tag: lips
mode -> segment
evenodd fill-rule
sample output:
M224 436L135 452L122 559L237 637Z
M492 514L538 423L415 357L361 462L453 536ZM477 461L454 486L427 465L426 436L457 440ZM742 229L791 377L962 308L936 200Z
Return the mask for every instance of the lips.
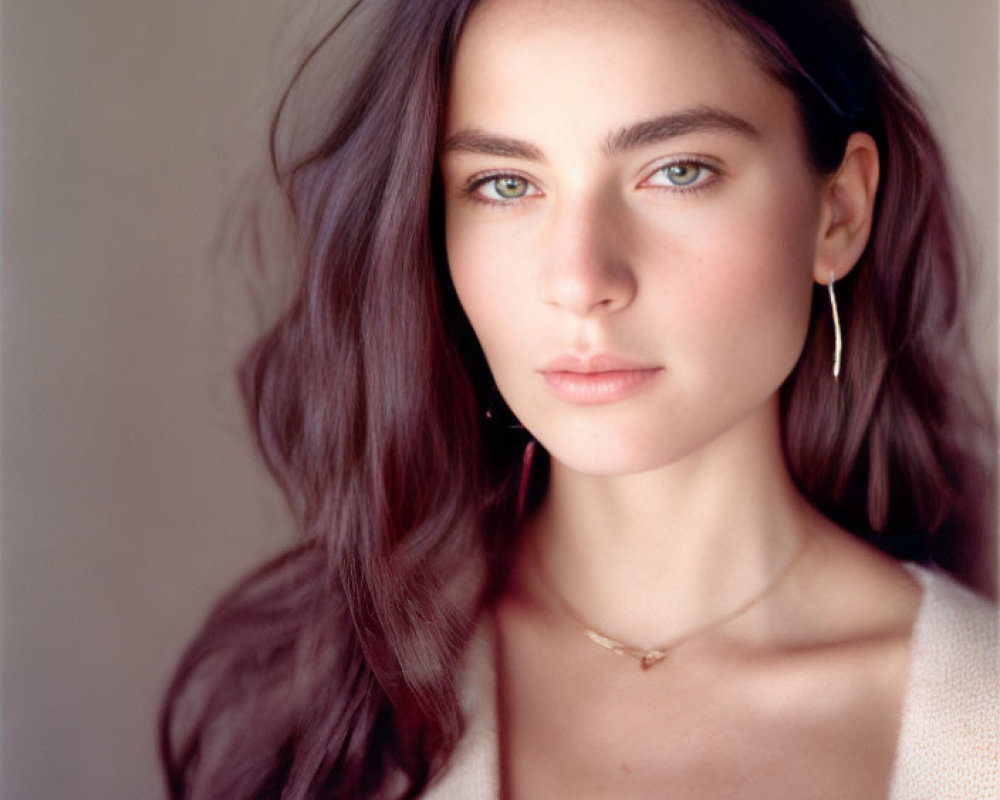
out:
M585 356L570 354L561 355L545 363L539 371L547 386L556 396L565 401L578 404L597 404L615 402L635 394L654 380L664 371L662 367L611 354L599 353Z

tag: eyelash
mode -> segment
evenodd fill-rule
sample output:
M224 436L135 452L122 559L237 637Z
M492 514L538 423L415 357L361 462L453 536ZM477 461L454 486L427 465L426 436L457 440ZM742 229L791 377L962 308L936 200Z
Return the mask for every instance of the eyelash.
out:
M654 189L661 189L673 193L689 194L707 189L717 181L721 172L718 166L701 158L687 156L672 159L655 167L639 185L643 187ZM697 177L689 185L668 183L661 185L651 185L650 181L656 176L674 167L693 167L699 170Z
M462 190L463 194L473 201L493 206L508 207L515 205L522 201L535 196L540 193L535 185L528 179L516 173L499 171L478 175L471 178ZM489 184L504 178L511 178L525 183L533 192L517 198L503 199L496 199L485 197L480 193L480 189Z
M676 194L688 194L704 190L716 182L720 174L720 168L700 158L684 157L673 159L656 167L640 182L639 187L664 190ZM475 176L469 180L462 190L463 195L475 202L498 207L510 207L540 194L537 186L523 176L512 172L496 171ZM504 199L487 198L479 192L483 187L504 178L508 178L524 182L528 187L528 193L519 197ZM688 185L669 184L653 185L649 183L651 179L672 167L695 167L700 171L694 181Z

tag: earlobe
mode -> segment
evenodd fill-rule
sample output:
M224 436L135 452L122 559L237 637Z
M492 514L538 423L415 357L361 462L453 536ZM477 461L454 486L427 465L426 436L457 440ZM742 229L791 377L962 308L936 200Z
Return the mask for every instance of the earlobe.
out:
M877 145L869 134L855 133L848 139L842 164L828 182L824 191L822 224L820 230L814 274L815 281L825 284L833 278L839 280L850 271L860 258L867 244L871 232L880 171Z

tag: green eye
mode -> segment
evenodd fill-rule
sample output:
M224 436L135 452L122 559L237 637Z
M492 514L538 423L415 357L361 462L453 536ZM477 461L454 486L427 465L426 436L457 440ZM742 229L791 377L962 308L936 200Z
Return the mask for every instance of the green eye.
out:
M666 166L661 171L664 176L671 185L683 187L688 186L696 182L701 177L703 170L702 166L698 164L690 162L682 162Z
M706 187L714 183L720 176L720 170L714 165L693 157L686 159L678 159L657 168L643 183L644 187L661 189L678 192L685 191L692 191Z
M498 196L505 199L517 199L525 196L528 192L529 184L525 179L515 176L501 176L494 179L490 182Z
M513 173L494 173L473 178L464 190L465 194L473 200L484 203L502 206L518 206L522 200L526 200L541 194L536 185L529 179Z

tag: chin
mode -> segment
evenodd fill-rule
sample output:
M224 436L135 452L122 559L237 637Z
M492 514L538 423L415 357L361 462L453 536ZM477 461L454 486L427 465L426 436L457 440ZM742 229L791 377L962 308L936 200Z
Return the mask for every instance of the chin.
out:
M630 441L622 437L579 436L553 436L538 439L549 455L553 462L557 462L563 467L576 473L597 477L610 477L640 474L669 466L683 459L694 448L677 443L672 447L662 440L648 435L639 441Z

